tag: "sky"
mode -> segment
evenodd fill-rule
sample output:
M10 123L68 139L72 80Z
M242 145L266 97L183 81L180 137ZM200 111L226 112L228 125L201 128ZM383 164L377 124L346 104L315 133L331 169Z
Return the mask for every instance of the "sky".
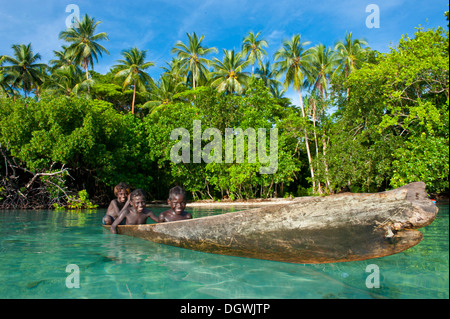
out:
M448 9L448 2L443 0L344 0L340 1L320 0L154 0L147 1L139 0L130 1L98 0L94 1L80 0L0 0L0 54L12 55L12 44L32 43L33 52L42 54L41 62L46 63L54 57L53 50L60 50L65 41L58 39L59 33L66 29L66 19L77 12L69 8L76 6L81 17L86 13L102 23L97 27L97 32L106 32L110 40L99 42L111 53L99 58L99 63L94 65L94 70L102 74L107 73L121 56L122 51L134 47L147 51L147 60L156 63L148 72L156 80L162 72L162 68L175 55L170 52L177 41L187 42L187 33L195 32L205 36L203 44L208 47L216 47L219 53L210 55L222 60L224 49L240 50L242 41L249 31L259 32L269 45L266 51L273 62L273 54L280 48L283 41L290 38L295 34L301 34L301 41L310 41L310 47L320 43L333 47L337 40L342 40L347 32L352 32L354 38L364 38L371 48L383 52L389 52L390 48L396 45L404 34L413 35L416 27L420 25L426 29L448 25L444 13Z

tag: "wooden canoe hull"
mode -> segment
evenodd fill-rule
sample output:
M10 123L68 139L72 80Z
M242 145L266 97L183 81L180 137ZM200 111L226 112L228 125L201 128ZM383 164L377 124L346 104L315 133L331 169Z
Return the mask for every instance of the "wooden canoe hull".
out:
M422 240L422 233L415 229L430 224L437 214L437 207L427 198L424 183L413 183L395 190L373 194L343 194L324 197L308 197L295 200L292 204L271 206L189 220L155 224L118 226L118 233L133 236L160 243L205 252L218 254L295 263L324 263L362 260L381 257L398 253L416 245Z

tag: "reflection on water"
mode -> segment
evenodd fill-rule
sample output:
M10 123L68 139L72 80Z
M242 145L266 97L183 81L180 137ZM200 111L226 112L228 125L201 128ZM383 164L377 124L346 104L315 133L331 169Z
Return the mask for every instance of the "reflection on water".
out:
M99 225L105 210L79 213L44 211L0 211L0 298L209 298L274 298L449 298L448 268L449 264L448 233L448 205L440 205L439 217L429 226L422 229L424 240L418 245L400 254L366 261L330 264L302 265L209 254L158 244L132 237L111 234ZM65 282L68 275L65 268L70 264L78 265L80 272L80 288L67 289ZM366 267L373 264L379 267L379 288L366 288L366 281L370 273L366 271ZM220 213L224 210L202 209L193 211L195 217ZM155 212L161 212L165 208L155 208Z

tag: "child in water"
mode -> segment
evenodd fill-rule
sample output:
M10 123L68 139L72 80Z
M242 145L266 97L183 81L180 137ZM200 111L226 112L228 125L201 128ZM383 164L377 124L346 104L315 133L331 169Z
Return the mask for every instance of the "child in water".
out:
M186 207L186 192L181 186L177 186L170 189L169 194L168 204L170 205L171 209L163 212L159 215L158 222L166 222L182 220L187 219L192 219L192 214L184 211Z
M126 225L133 225L146 224L148 218L150 218L157 223L158 220L155 214L145 207L146 205L145 199L146 199L144 191L140 189L136 189L130 194L130 198L125 205L121 211L118 218L112 223L110 230L112 233L117 234L117 226L122 224L124 220Z
M114 194L117 198L112 200L108 208L105 216L103 217L102 222L105 225L111 225L118 216L127 201L128 197L130 193L129 188L125 183L121 182L114 187Z

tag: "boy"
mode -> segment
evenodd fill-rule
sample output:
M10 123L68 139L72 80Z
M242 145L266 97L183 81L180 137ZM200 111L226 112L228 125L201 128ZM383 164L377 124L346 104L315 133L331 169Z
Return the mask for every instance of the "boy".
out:
M119 215L119 213L122 209L127 201L130 192L127 184L121 182L114 187L114 195L118 198L112 200L108 208L105 216L103 217L102 222L105 225L111 225L114 221Z
M145 199L145 193L140 189L136 189L130 194L130 198L125 205L121 211L118 218L112 223L110 230L112 233L117 234L117 226L121 224L125 221L125 225L133 225L146 224L148 217L157 222L158 220L154 213L149 210L150 209L145 208L146 204Z
M169 190L169 195L168 204L170 205L171 209L163 212L159 215L158 222L167 222L187 219L191 219L192 217L191 213L185 212L184 210L186 206L186 192L181 186L177 186Z

